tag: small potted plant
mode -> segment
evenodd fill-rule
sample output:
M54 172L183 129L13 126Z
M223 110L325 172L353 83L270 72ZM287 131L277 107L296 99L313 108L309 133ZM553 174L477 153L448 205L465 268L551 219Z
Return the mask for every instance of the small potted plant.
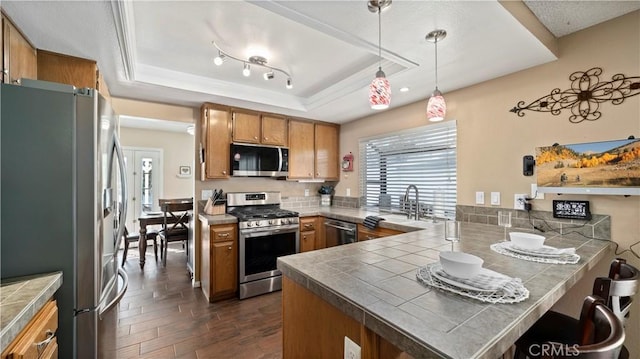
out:
M333 186L327 185L322 185L318 191L318 194L319 192L321 198L320 205L323 206L330 206L331 204L331 195L333 194L334 188Z

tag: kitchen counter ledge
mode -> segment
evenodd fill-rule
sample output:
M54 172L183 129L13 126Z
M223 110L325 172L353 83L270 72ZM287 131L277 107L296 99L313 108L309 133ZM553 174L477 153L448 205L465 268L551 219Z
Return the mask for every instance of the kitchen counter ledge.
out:
M54 294L62 284L62 272L44 274L22 277L2 279L0 285L0 352L3 352L8 346L26 326L39 310L52 298Z
M558 247L575 247L581 259L577 265L558 265L530 262L496 253L489 248L490 244L502 241L503 229L493 225L466 223L462 224L462 241L454 246L456 250L471 253L484 259L485 267L513 277L520 277L531 296L523 302L514 304L490 304L442 291L420 284L415 275L417 268L438 261L439 250L450 250L451 245L443 239L443 223L424 222L429 226L422 230L278 258L278 267L287 279L317 296L380 337L416 358L433 357L462 359L499 357L545 312L600 261L612 259L613 251L611 242L587 239L578 235L561 236L546 232L546 244ZM334 214L333 210L314 212L320 215L347 215L341 210ZM324 345L339 345L339 343L324 343ZM283 298L288 295L285 289Z

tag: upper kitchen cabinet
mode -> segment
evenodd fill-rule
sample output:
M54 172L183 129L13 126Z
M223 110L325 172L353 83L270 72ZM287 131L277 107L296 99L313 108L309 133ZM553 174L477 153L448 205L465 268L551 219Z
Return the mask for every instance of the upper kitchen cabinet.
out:
M230 167L231 120L231 112L229 108L223 106L210 104L204 104L201 108L201 124L202 128L201 135L201 143L203 154L203 158L201 164L201 180L216 179L229 179Z
M338 153L339 141L339 127L332 125L315 123L315 177L330 180L339 180L339 157Z
M334 181L339 179L338 149L339 141L339 126L330 124L317 123L294 120L289 120L289 179L321 179Z
M287 120L283 117L281 117L253 112L233 110L233 141L236 142L262 144L278 146L287 146Z
M72 85L78 88L93 88L102 94L105 98L109 99L110 95L103 78L98 68L96 61L42 50L38 50L37 57L38 74L38 79L41 80L62 83Z
M3 82L8 83L17 83L20 78L37 79L37 51L6 16L2 13L2 49L3 71Z

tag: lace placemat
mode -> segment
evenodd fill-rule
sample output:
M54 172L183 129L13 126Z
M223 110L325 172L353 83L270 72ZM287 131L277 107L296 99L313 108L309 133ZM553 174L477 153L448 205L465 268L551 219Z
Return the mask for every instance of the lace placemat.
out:
M523 301L529 297L529 292L524 286L519 278L514 278L483 268L481 273L475 277L467 279L454 278L443 271L440 263L432 263L417 269L416 275L417 280L423 284L484 302L493 303L515 303Z
M511 248L511 242L499 242L491 245L490 248L494 251L501 254L525 260L536 262L552 264L577 264L581 257L574 252L555 249L559 252L547 251L541 251L534 253L528 253L524 250Z

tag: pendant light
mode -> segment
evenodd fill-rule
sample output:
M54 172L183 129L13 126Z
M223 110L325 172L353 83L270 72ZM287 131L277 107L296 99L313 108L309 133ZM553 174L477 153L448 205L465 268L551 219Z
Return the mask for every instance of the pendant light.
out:
M437 53L437 43L445 38L447 34L445 30L433 30L426 35L426 40L435 44L435 78L436 86L428 102L426 111L429 121L436 122L444 120L446 112L446 105L445 100L438 88Z
M369 102L373 110L381 110L386 109L389 107L391 96L391 91L389 82L386 78L386 76L381 67L381 10L391 5L392 0L368 0L368 7L369 11L378 13L379 23L379 40L378 44L379 60L379 67L375 77L369 87Z

